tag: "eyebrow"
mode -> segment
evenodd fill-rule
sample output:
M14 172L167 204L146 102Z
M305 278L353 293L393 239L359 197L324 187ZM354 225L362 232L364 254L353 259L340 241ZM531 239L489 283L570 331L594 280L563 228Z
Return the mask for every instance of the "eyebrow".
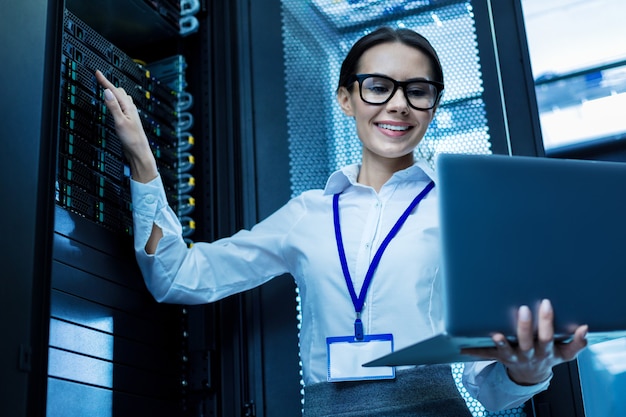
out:
M369 73L370 75L381 76L389 78L397 81L404 82L409 82L428 81L433 81L428 78L424 77L417 77L411 78L404 80L397 80L394 78L386 74L380 73Z

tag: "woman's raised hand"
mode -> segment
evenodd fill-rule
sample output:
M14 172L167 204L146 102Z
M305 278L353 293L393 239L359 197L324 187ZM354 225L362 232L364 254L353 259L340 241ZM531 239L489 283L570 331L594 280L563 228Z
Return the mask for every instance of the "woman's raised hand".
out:
M122 143L125 155L129 162L133 179L140 182L148 182L156 177L158 174L156 162L143 127L139 113L133 101L131 96L127 94L123 88L115 87L100 71L96 71L96 79L101 84L104 89L104 102L115 121L115 127L117 135Z

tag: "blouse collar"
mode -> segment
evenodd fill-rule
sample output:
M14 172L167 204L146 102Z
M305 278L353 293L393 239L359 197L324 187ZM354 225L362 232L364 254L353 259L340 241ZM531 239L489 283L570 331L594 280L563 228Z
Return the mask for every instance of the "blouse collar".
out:
M324 194L333 194L340 193L351 186L364 186L357 183L358 174L360 169L361 164L353 164L344 167L334 172L329 178L324 189ZM436 173L425 160L419 158L412 166L394 173L384 186L395 183L430 180L437 182Z

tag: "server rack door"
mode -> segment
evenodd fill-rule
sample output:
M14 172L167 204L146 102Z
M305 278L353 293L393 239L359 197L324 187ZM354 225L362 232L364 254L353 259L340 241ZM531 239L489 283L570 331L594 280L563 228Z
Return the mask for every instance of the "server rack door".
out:
M0 190L2 194L0 221L0 244L2 324L0 330L2 337L1 352L0 402L3 415L28 416L43 415L45 406L48 311L49 307L48 280L50 272L53 183L54 165L49 155L53 152L56 107L52 92L55 86L57 53L54 43L61 14L61 1L30 1L5 3L0 18L0 32L3 42L0 54L4 63L0 85L4 93L1 101L0 138L3 148L0 157Z
M125 87L143 103L155 119L168 118L161 111L166 105L149 106L164 98L149 88L150 81L137 79L131 56L152 61L169 54L191 51L199 72L216 63L198 45L215 46L208 18L220 20L229 10L199 8L197 19L204 20L203 33L180 40L178 32L163 21L172 8L163 2L156 12L144 1L109 1L105 3L40 1L20 3L2 15L5 62L12 63L2 80L7 95L3 100L2 136L7 149L3 157L2 191L17 198L3 209L3 254L6 312L15 319L7 322L6 365L3 382L3 409L12 415L125 415L149 414L156 415L239 414L241 400L221 385L242 360L215 341L215 334L229 341L241 333L227 318L218 323L215 317L229 307L190 309L179 306L157 305L146 292L133 258L132 235L127 208L127 171L101 104L101 92L93 80L93 71L100 68L120 85L134 78L138 89ZM238 179L231 174L239 159L238 150L215 148L211 142L198 147L199 160L220 161L219 170L211 163L209 179L226 185L227 193L220 193L223 212L210 209L196 213L203 218L201 234L233 233L239 189L223 179ZM206 85L199 85L197 113L210 113L207 122L212 138L235 128L233 123L217 129L211 121L231 117L234 109L217 110ZM191 163L193 159L185 153L190 142L177 142L176 155L166 146L158 147L159 157L178 166ZM77 21L90 18L112 37L119 36L116 45ZM211 183L198 189L204 203L215 189ZM149 124L160 145L165 125ZM178 197L176 210L185 215L187 209ZM187 129L180 118L175 126L178 133ZM192 324L200 322L197 332L190 331ZM198 128L197 138L203 138L206 132ZM202 324L214 325L205 333ZM241 374L236 375L235 386L240 384ZM177 134L178 139L192 136ZM69 16L72 10L82 14ZM232 97L232 90L222 96Z

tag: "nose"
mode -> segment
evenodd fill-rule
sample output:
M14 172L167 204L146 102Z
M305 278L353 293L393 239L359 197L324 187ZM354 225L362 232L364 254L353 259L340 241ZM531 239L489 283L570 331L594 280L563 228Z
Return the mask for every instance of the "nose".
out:
M392 96L387 103L387 109L390 111L398 111L404 113L408 112L409 108L408 100L405 96L404 91L402 87L398 87Z

